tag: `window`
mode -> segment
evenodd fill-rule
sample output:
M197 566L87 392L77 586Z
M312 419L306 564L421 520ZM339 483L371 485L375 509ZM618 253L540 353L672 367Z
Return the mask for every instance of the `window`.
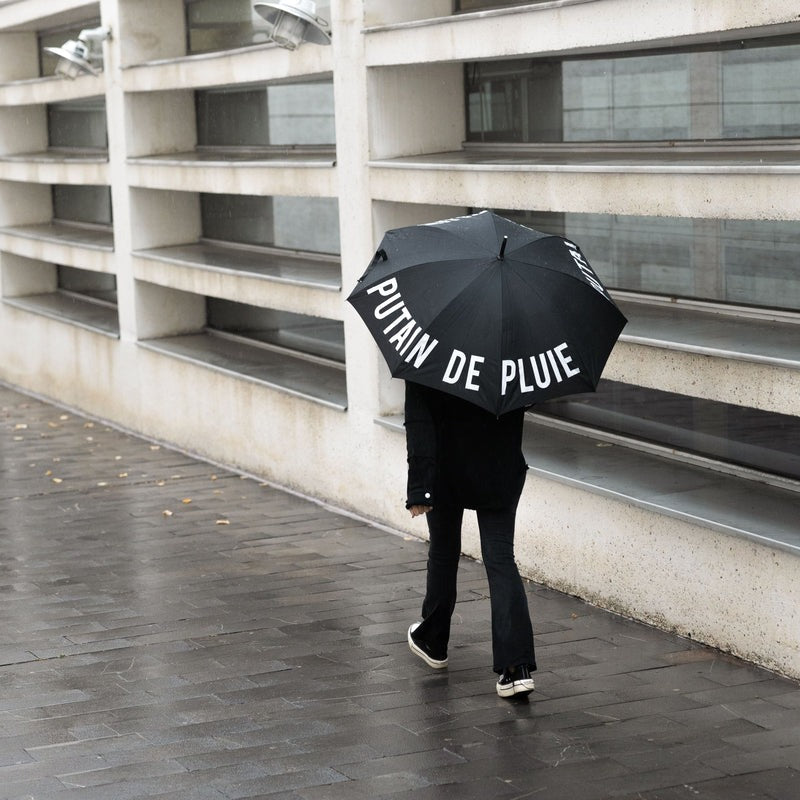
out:
M793 221L740 220L626 216L618 215L497 210L500 214L535 229L568 237L579 243L605 285L612 289L795 311L800 311L800 225Z
M332 198L298 197L279 197L218 194L201 194L202 235L208 239L250 245L281 248L316 253L339 254L339 233L338 202Z
M248 340L299 355L309 355L337 364L344 364L344 340L343 323L335 321L213 298L207 298L207 325L210 330L240 337L244 341Z
M467 139L472 142L601 142L734 140L800 137L800 83L795 78L800 68L800 43L796 40L745 40L716 48L601 57L474 62L466 65Z
M140 345L169 355L267 385L278 390L341 410L347 409L347 399L343 322L335 320L294 313L206 296L206 325L195 332L140 341Z
M481 10L527 5L538 2L547 2L550 0L456 0L456 12L467 12Z
M112 220L111 197L110 187L106 186L72 185L54 185L52 189L53 219L62 222L98 225L111 228Z
M57 269L57 282L59 290L109 306L116 306L117 300L116 277L112 274L103 273L59 265Z
M47 105L48 135L48 143L51 148L84 150L91 149L106 150L108 146L105 101L103 96Z
M198 146L205 147L255 148L281 146L334 146L335 139L332 82L242 86L196 91L196 103Z
M267 28L263 20L253 9L252 0L226 0L222 3L218 0L185 0L187 40L187 52L191 54L231 49L262 43L268 41Z
M116 281L115 275L72 267L25 261L4 271L5 277L10 279L9 283L13 285L16 279L25 274L24 284L26 291L20 294L13 292L3 298L3 302L32 313L40 315L116 338L119 334ZM32 264L39 265L33 274L38 277L32 282L30 273Z
M673 449L727 464L800 481L800 420L796 417L605 380L601 380L596 393L548 401L536 407L536 411L604 431L652 443L662 448Z
M37 36L37 46L40 63L40 76L45 77L55 75L55 70L58 60L58 56L44 51L44 47L61 47L66 41L77 40L82 30L98 27L102 24L100 18L92 18L79 23L40 31Z

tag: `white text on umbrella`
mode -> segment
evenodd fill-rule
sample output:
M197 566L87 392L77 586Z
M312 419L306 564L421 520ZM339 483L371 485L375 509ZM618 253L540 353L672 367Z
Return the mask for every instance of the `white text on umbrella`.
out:
M608 295L588 263L577 248L572 242L565 240L564 243L569 250L572 257L579 269L591 286L604 296Z
M397 328L393 335L389 338L389 342L401 356L405 356L404 360L408 363L414 360L413 367L419 368L438 344L438 340L430 337L428 333L422 333L422 329L414 319L406 307L401 295L395 278L391 278L368 289L367 294L377 293L384 298L373 310L375 318L381 320L395 315L393 320L382 331L387 335Z
M566 378L578 375L580 370L571 366L572 358L566 352L568 345L564 342L559 345L535 356L531 356L527 359L530 364L530 376L533 382L529 383L526 374L526 359L504 359L502 363L502 374L501 395L505 396L509 386L515 379L519 380L520 393L532 392L537 388L542 389L547 388L554 381L558 383L563 382Z
M442 379L445 383L453 384L457 383L460 377L467 360L467 355L458 349L454 349ZM469 355L469 364L464 384L466 389L479 392L480 388L474 381L475 378L479 377L480 373L478 366L486 360L483 356Z

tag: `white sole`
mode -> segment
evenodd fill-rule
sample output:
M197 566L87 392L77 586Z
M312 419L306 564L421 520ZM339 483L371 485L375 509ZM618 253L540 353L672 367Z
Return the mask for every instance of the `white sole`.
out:
M535 688L533 679L523 679L506 686L497 685L497 693L499 696L504 698L514 696L520 694L529 694L534 691Z
M419 623L414 623L409 627L407 637L409 647L411 651L425 662L430 667L434 669L443 669L447 667L448 663L448 659L438 660L432 658L420 648L413 640L411 635L414 629L415 630Z

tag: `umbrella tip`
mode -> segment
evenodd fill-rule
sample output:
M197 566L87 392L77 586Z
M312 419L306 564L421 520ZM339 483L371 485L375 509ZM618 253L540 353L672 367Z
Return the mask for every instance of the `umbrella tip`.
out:
M498 257L499 260L503 260L506 247L508 240L508 236L503 236L503 237Z

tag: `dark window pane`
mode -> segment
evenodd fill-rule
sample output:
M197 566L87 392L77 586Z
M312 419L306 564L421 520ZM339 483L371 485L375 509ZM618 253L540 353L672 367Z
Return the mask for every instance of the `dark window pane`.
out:
M800 129L800 43L770 44L760 41L734 43L718 49L629 55L601 58L523 59L466 64L468 141L512 142L669 141L799 137Z
M538 411L595 428L720 461L792 479L800 479L800 418L611 381L601 380L596 394L579 395L547 402L535 407Z
M267 95L264 89L229 88L231 89L200 91L196 92L197 126L198 144L202 146L222 146L233 147L266 146L270 144L267 102Z
M210 329L238 335L249 339L306 354L344 363L344 334L342 322L314 317L212 298L207 298L207 324Z
M187 53L198 53L238 48L268 41L267 30L263 20L253 9L253 3L249 0L186 0Z
M57 272L58 288L64 291L81 295L115 305L117 301L116 277L112 274L102 273L60 265L57 265Z
M332 198L236 195L222 194L201 194L202 233L205 238L230 242L260 246L266 246L328 254L338 254L340 250L339 233L338 202Z
M106 226L112 225L111 194L108 186L54 185L52 189L53 209L53 218L60 221L96 224Z
M510 7L529 4L539 2L547 2L550 0L456 0L456 11L465 12L488 9Z
M108 149L105 101L104 97L98 97L47 105L48 121L48 143L51 148Z
M196 104L198 145L209 147L257 147L313 145L334 145L335 139L332 82L300 83L271 86L227 87L219 89L196 91Z
M536 229L565 236L579 243L602 280L609 288L647 293L800 311L800 226L796 221L727 220L505 210L499 209L498 213Z
M203 237L216 240L263 246L273 246L275 242L272 208L272 198L267 196L232 195L226 194L200 194Z

